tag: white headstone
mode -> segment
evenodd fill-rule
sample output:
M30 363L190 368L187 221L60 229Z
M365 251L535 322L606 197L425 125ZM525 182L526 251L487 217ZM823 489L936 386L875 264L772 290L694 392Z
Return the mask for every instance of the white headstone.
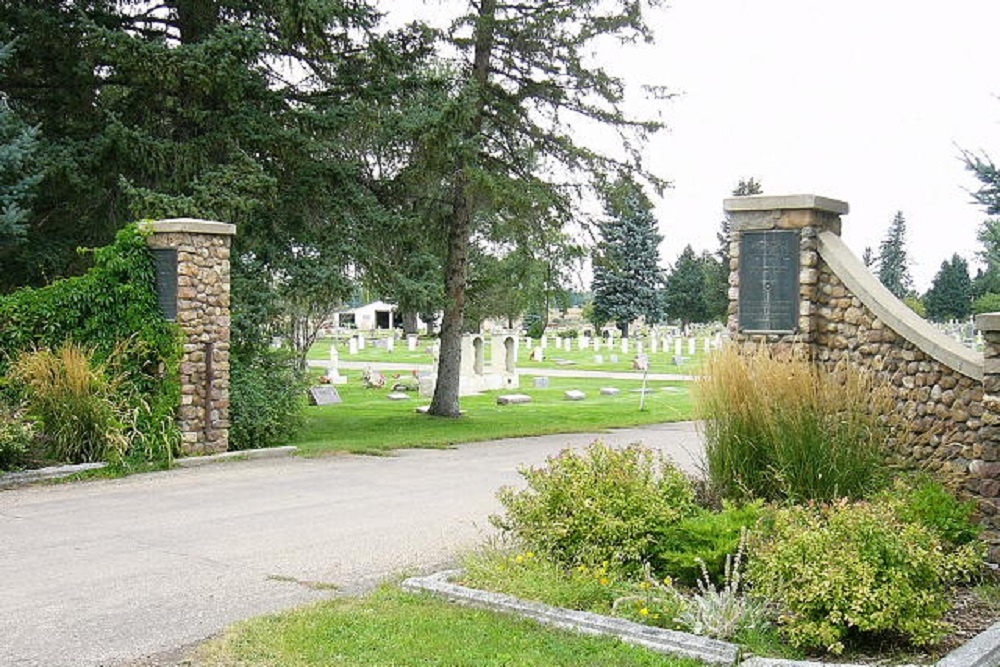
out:
M582 391L576 390L570 390L566 391L564 395L566 400L577 401L582 400L586 398L586 394Z
M540 346L545 350L548 346L548 335L543 333L540 340Z
M611 354L610 357L610 362L614 364L614 363L618 363L619 359L618 355L616 354Z
M588 348L590 344L589 338L585 335L581 335L578 339L578 350L582 351Z
M594 357L594 362L599 365L604 363L604 358L602 354L595 354Z
M556 348L560 350L562 349L563 338L561 336L557 336L555 339Z
M650 350L651 354L657 354L659 350L658 347L659 340L655 336L650 339Z
M600 336L595 336L592 341L593 350L596 352L599 352L601 348L601 340Z
M389 336L386 340L386 351L390 353L394 352L395 336Z
M696 354L697 342L696 338L688 338L688 353L691 357Z
M629 354L629 339L622 337L620 349L622 354Z
M639 355L643 355L644 349L643 342L640 340L636 342L636 354Z
M349 351L348 349L350 355L356 355L358 352L358 346L357 339L352 336L349 340Z
M357 347L359 351L364 350L366 346L366 340L364 336L359 334L357 337Z
M683 343L682 339L678 338L674 340L674 355L678 356L682 355L683 351Z
M536 362L540 362L544 361L544 352L541 346L536 346L533 350L531 354L531 360Z
M412 334L407 336L407 348L409 352L415 352L417 348L418 340L417 336Z

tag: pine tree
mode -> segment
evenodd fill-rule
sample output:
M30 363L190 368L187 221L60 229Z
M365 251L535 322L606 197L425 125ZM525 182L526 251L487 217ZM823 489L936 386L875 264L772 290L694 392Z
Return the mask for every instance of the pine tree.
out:
M906 245L906 224L902 211L896 213L879 248L879 252L877 260L879 279L886 288L899 299L903 299L912 290L912 279L909 273Z
M614 321L624 337L629 337L629 323L641 316L650 324L659 321L662 316L659 291L661 287L659 263L659 246L663 238L658 231L658 223L652 212L652 205L637 184L627 179L619 179L604 192L606 219L599 224L600 239L593 255L593 268L594 320L601 323Z
M710 319L705 299L705 279L703 265L689 244L683 250L672 270L666 278L663 293L664 308L668 318L672 320L679 320L685 329L690 323L705 322Z
M923 300L926 308L928 318L934 321L946 321L952 319L965 319L971 314L972 286L967 261L955 253L952 258L943 262Z

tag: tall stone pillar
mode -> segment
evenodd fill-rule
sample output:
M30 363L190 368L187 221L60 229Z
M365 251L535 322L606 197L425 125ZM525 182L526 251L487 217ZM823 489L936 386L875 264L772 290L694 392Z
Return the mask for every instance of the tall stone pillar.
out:
M984 361L982 415L982 425L979 430L978 441L972 448L972 458L968 466L970 478L966 484L966 490L977 499L982 522L987 527L986 538L990 545L990 561L1000 563L1000 312L977 315L976 324L984 339Z
M725 199L723 208L731 220L728 328L733 339L739 342L765 342L778 348L805 348L808 352L816 341L817 289L819 277L818 234L826 230L840 235L841 223L840 216L848 212L848 203L814 195L792 195L788 196L750 196Z
M183 355L180 366L181 404L178 411L178 422L182 435L182 453L187 455L215 453L227 450L229 433L230 329L230 248L235 225L195 219L170 219L150 223L148 245L153 251L157 269L157 286L161 308L168 319L175 320L184 333Z

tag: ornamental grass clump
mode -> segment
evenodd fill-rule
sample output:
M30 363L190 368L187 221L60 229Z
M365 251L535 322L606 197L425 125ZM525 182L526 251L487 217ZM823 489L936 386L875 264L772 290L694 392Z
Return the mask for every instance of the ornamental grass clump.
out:
M506 513L491 517L491 522L529 549L568 567L597 565L605 563L637 573L653 554L658 535L665 526L675 523L695 510L694 491L690 480L673 464L649 448L634 443L618 450L596 440L583 452L568 450L549 458L545 467L521 469L528 487L520 491L506 486L497 493Z
M115 397L117 381L107 373L104 366L92 363L92 351L68 342L56 352L46 349L21 354L13 364L12 373L14 380L24 384L28 414L37 419L41 425L41 436L50 456L58 461L80 463L120 459L128 445L116 408Z
M888 392L872 376L845 364L829 371L797 355L779 357L762 348L744 352L732 345L711 356L697 385L696 413L703 423L708 477L713 490L724 498L739 501L754 499L804 501L813 500L830 501L839 497L861 498L879 487L884 481L883 471L889 432L885 417L892 410Z

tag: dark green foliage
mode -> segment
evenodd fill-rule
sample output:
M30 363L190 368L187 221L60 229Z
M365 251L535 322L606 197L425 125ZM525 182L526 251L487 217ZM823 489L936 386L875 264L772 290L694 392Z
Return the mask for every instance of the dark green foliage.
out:
M593 285L594 323L615 322L626 337L630 323L642 316L649 325L662 319L659 291L662 283L659 266L659 245L663 239L658 230L658 223L652 212L653 206L638 184L628 179L619 179L604 190L606 219L599 224L600 239L593 255Z
M658 575L667 575L677 581L694 587L702 578L702 566L715 584L723 584L726 557L737 552L742 530L752 528L763 514L763 505L759 502L742 506L726 505L718 512L700 509L694 514L664 528L658 537L651 564Z
M898 516L905 521L911 523L918 523L932 530L942 542L951 547L959 546L971 543L979 537L982 532L982 526L975 521L976 505L974 501L960 501L940 483L925 475L921 475L913 479L899 479L882 496L883 501L893 505Z
M663 296L664 311L669 319L680 321L685 328L689 323L706 322L709 318L709 311L705 298L706 288L704 263L695 255L693 248L689 244L684 249L665 281Z
M934 321L946 321L952 319L965 319L970 315L972 306L972 284L966 260L955 253L951 259L944 261L934 279L931 287L923 298L928 318Z
M902 212L897 212L892 221L884 238L880 243L877 261L879 279L893 295L902 300L912 290L912 279L909 272L909 262L906 247L906 223Z
M985 313L1000 312L1000 293L992 292L986 292L975 300L972 305L972 312L977 315Z
M94 251L94 268L82 276L61 280L41 289L25 288L0 299L0 373L6 374L19 352L39 348L58 349L69 340L92 350L95 363L106 365L111 373L121 381L120 393L127 397L131 408L127 411L128 427L137 434L127 455L143 459L166 459L179 441L173 415L179 400L178 367L180 356L180 334L176 326L164 320L159 310L155 291L153 262L144 237L136 225L130 225L119 232L113 245Z
M672 464L645 447L635 444L622 449L614 449L597 441L583 453L568 450L549 458L545 467L523 469L521 473L527 481L527 488L522 490L505 487L497 494L505 510L505 515L490 517L496 526L520 539L526 547L567 566L588 565L609 565L637 572L657 548L657 535L667 526L694 512L694 493L690 480Z
M286 445L303 422L304 415L306 380L289 354L281 351L271 351L253 355L247 361L237 355L233 357L231 368L230 416L232 424L230 432L230 449L237 450L269 447Z
M10 109L5 95L0 91L0 247L22 241L26 233L25 226L34 189L41 177L39 169L35 163L34 154L37 144L37 128L27 126ZM11 54L11 45L0 42L0 72Z

